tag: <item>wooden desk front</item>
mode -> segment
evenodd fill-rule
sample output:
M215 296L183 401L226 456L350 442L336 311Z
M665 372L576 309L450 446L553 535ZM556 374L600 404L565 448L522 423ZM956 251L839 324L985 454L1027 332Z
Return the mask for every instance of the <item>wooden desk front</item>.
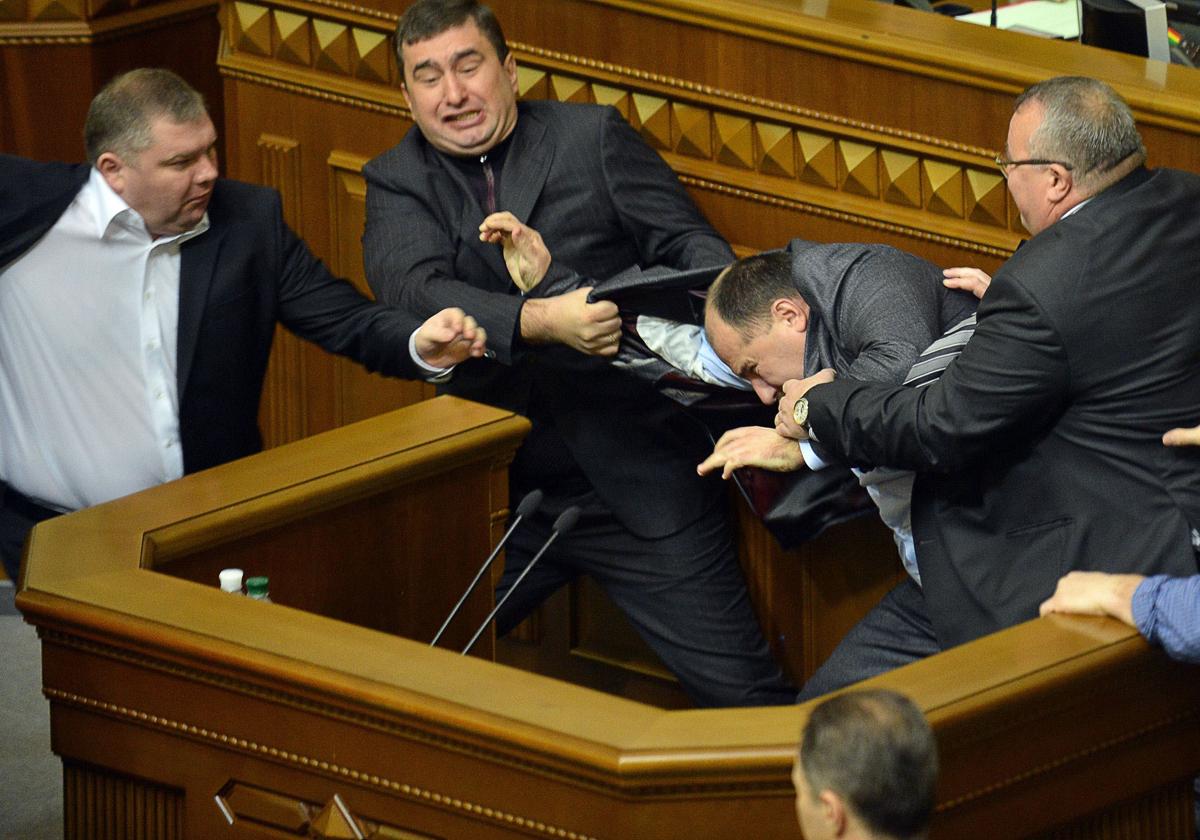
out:
M213 840L224 838L338 837L336 794L365 835L376 838L552 838L641 840L796 837L789 775L792 752L808 706L747 710L663 710L440 649L316 612L360 620L363 602L380 611L382 627L427 637L446 605L405 594L407 586L457 588L474 567L506 509L504 464L527 427L518 417L455 400L439 399L37 526L18 603L43 640L43 689L51 704L52 744L65 763L66 838ZM1191 817L1191 778L1200 768L1200 685L1195 669L1169 662L1121 624L1107 620L1057 617L1025 624L872 681L906 691L925 709L937 733L943 764L934 837L1095 837L1183 837ZM254 572L268 567L280 603L264 604L218 592L211 570L234 558ZM429 623L403 617L428 605Z

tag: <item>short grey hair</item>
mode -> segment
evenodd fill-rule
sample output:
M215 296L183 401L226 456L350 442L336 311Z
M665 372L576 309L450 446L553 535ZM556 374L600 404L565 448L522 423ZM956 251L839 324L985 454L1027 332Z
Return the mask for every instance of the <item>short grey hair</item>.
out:
M841 797L874 834L906 840L925 837L933 812L938 765L936 742L923 713L906 697L894 691L879 689L847 692L820 703L811 714L801 736L799 763L813 799L829 789Z
M1029 157L1066 162L1073 166L1073 177L1083 190L1095 193L1115 179L1108 174L1126 159L1135 157L1137 166L1145 161L1146 152L1130 108L1111 87L1102 81L1086 77L1061 76L1049 79L1031 86L1018 97L1014 106L1014 114L1029 102L1038 102L1046 109L1043 121L1029 139Z
M202 95L174 72L159 68L139 68L114 77L94 98L89 108L84 129L85 148L89 162L94 165L102 153L111 152L123 158L134 156L152 144L152 124L156 118L165 116L178 123L192 123L207 117L207 109Z

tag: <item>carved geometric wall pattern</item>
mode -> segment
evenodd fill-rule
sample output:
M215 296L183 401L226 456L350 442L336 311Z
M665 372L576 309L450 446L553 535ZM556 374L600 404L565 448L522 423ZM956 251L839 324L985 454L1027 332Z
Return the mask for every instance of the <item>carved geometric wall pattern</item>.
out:
M306 67L310 65L312 60L311 25L308 16L283 11L277 9L272 12L275 48L275 57L287 62L302 65Z
M85 19L84 0L28 0L28 12L30 20L39 22L69 20L81 20Z
M963 214L963 175L961 166L936 161L926 160L923 165L924 181L927 188L928 201L925 208L932 212L957 218L961 218Z
M649 145L658 151L779 180L777 187L766 186L768 195L788 196L787 181L817 187L896 207L920 210L1001 230L1019 229L1002 178L981 153L947 152L931 137L923 150L920 137L893 144L886 129L863 125L847 131L847 120L830 115L794 120L787 105L774 105L779 112L766 118L763 107L742 110L732 100L713 103L713 91L697 96L685 83L659 77L646 81L629 68L593 69L595 63L560 55L538 61L539 50L512 44L519 56L517 85L520 98L603 104L615 106ZM393 86L399 71L391 53L387 21L376 26L348 20L325 19L302 7L275 8L266 4L234 2L226 23L230 52L272 57L291 65L305 65L317 71ZM76 4L85 0L0 0L0 16L12 2ZM95 2L125 2L129 0L91 0Z
M911 207L921 207L921 191L922 181L920 175L919 157L912 154L886 150L881 151L883 197L886 201Z
M591 103L590 87L585 80L567 76L551 75L550 82L551 98L562 102Z
M389 84L391 69L394 65L389 37L382 33L358 28L352 28L352 57L355 76L361 80Z
M840 180L839 184L843 191L872 198L879 197L879 173L878 168L879 148L873 145L840 138L836 143L838 156Z
M743 169L753 170L755 163L753 122L749 119L741 116L717 113L713 114L713 126L716 137L716 152L713 158L719 163Z
M351 837L360 836L393 840L435 840L429 835L365 819L351 813L339 795L322 806L317 803L301 800L289 794L231 780L222 789L215 798L216 805L232 826L240 822L252 828L261 826L290 836L305 837L314 829L319 829L319 837ZM350 827L351 821L358 830L357 836ZM339 832L338 827L348 830Z
M1004 179L1000 174L968 169L965 174L965 197L964 216L970 221L1002 227L1007 226L1007 209L1009 205L1008 190Z
M0 23L29 22L87 21L140 11L145 8L164 3L171 0L0 0Z
M270 10L264 6L241 2L235 2L229 6L230 12L227 27L234 50L260 56L272 56L272 46Z

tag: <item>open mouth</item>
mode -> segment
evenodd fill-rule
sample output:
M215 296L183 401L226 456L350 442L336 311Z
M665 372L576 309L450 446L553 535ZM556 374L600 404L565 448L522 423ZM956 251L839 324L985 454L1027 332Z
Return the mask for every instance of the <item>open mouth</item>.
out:
M481 116L481 111L470 111L445 118L445 122L451 124L462 124L471 123L477 120Z

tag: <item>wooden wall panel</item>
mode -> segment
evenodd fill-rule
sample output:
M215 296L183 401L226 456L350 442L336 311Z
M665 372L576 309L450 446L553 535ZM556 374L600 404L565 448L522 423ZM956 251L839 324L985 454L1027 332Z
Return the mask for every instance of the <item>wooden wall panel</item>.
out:
M53 0L0 0L0 75L5 93L0 99L0 152L46 160L83 161L82 129L89 101L103 84L118 73L141 66L165 66L183 75L205 96L219 133L223 133L224 104L216 60L220 35L216 0Z

